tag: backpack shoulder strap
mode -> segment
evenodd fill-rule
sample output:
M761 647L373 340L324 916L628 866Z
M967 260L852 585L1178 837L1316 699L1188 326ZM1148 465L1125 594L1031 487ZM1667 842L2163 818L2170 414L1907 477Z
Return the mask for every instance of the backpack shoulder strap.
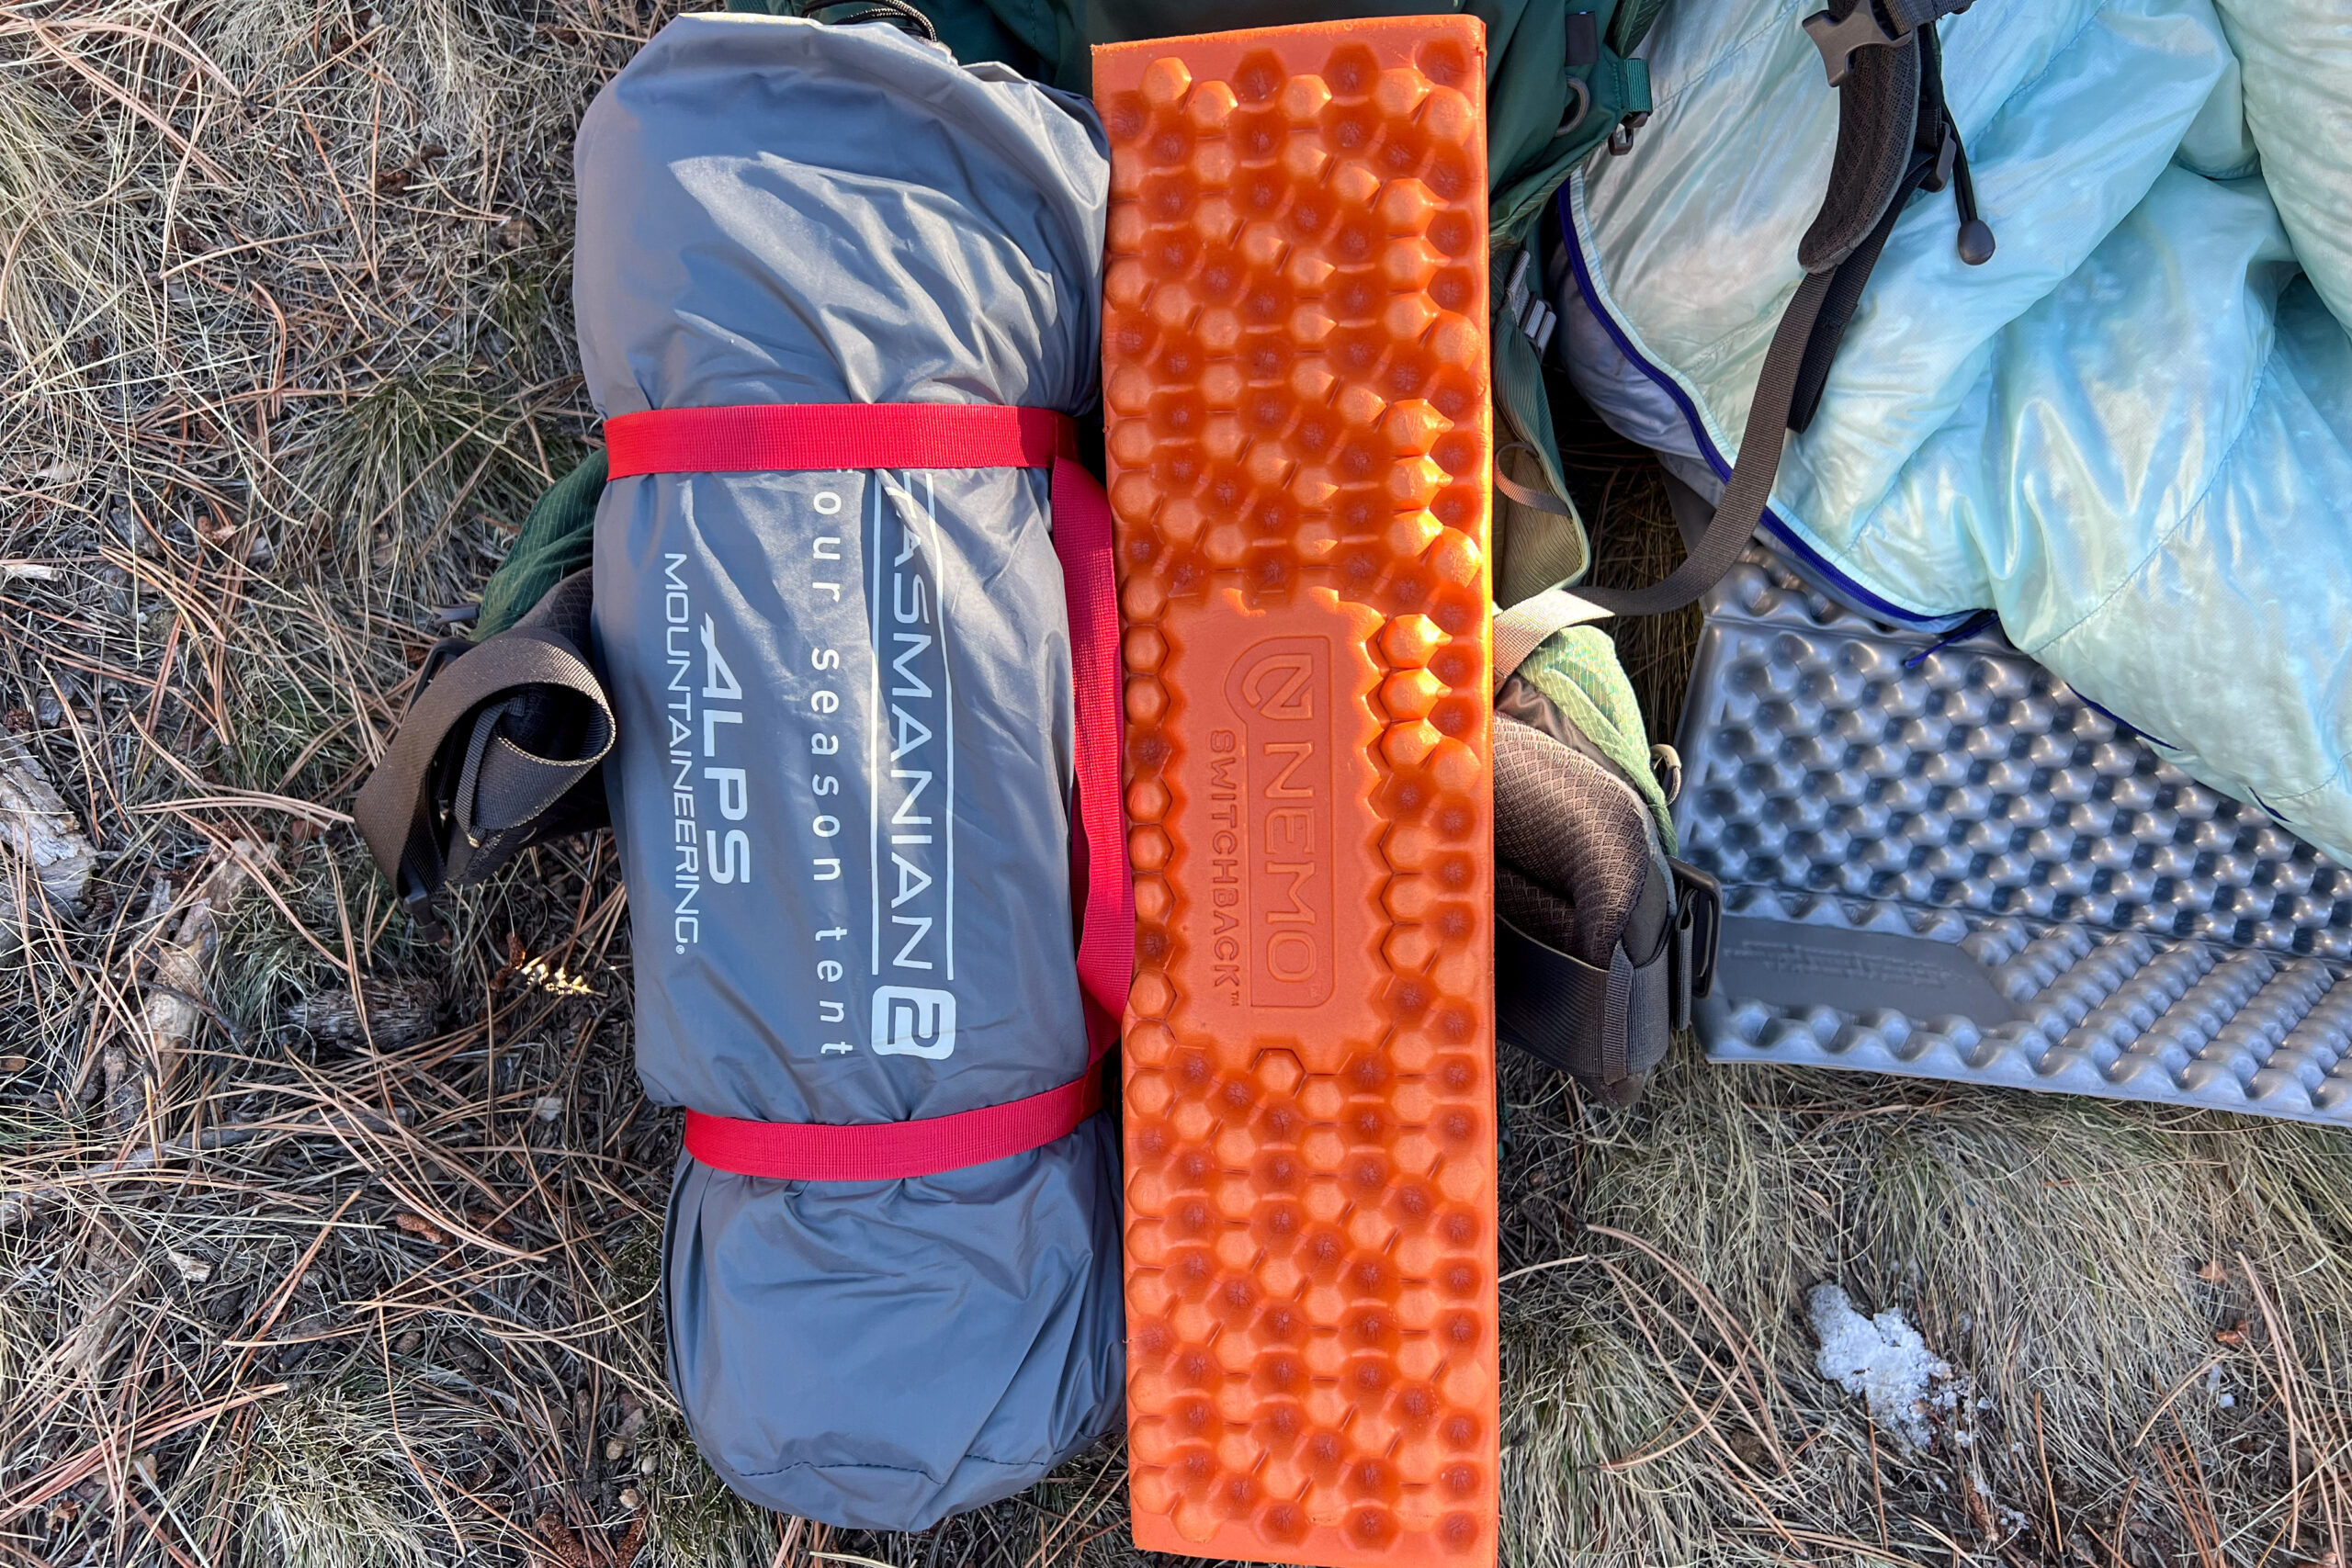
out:
M1665 580L1640 590L1586 588L1585 597L1611 613L1623 616L1660 614L1694 603L1729 570L1762 518L1776 479L1811 335L1836 276L1835 269L1807 274L1776 327L1732 469L1714 515L1683 561Z
M1621 616L1665 613L1695 602L1729 570L1765 513L1790 432L1808 424L1832 355L1903 199L1932 177L1938 189L1951 155L1918 152L1928 135L1922 116L1929 111L1957 153L1938 82L1923 98L1937 19L1966 9L1973 0L1834 0L1804 24L1839 96L1839 127L1831 174L1821 207L1798 248L1804 276L1775 330L1721 502L1684 561L1664 581L1638 590L1585 590L1587 598Z

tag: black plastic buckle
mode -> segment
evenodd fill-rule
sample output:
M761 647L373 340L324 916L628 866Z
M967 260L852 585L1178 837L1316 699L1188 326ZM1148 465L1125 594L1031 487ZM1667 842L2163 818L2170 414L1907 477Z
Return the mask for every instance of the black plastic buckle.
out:
M1951 184L1959 155L1961 144L1957 134L1947 118L1939 128L1939 137L1935 147L1932 164L1919 182L1920 188L1931 192L1941 192Z
M406 865L402 866L399 879L401 905L413 924L416 934L428 943L446 944L450 937L449 929L439 914L435 894L421 884Z
M1723 916L1720 883L1715 877L1681 860L1668 858L1675 890L1678 938L1687 938L1690 955L1688 960L1689 993L1693 999L1704 999L1712 994L1714 983Z
M437 641L428 652L420 668L409 705L412 709L433 680L448 665L478 645L472 641L462 637L445 637Z
M1896 31L1880 14L1876 0L1863 0L1842 20L1837 20L1826 10L1805 18L1802 26L1822 55L1829 85L1840 87L1851 70L1851 56L1860 50L1875 47L1898 48L1912 41L1910 31Z
M422 888L413 888L401 897L401 903L418 935L428 942L441 942L448 933L435 908L433 894Z
M1638 111L1626 115L1612 130L1607 144L1610 156L1623 156L1631 150L1634 132L1646 124L1650 118L1650 111Z

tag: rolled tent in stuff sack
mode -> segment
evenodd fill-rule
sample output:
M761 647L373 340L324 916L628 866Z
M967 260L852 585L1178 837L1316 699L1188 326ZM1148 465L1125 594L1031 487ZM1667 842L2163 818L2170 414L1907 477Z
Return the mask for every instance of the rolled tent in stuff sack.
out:
M639 1069L653 1100L734 1123L905 1124L1009 1104L1083 1080L1092 1062L1072 947L1073 642L1042 467L707 470L617 477L602 496L594 550L596 648L620 736L605 775L633 911ZM578 139L577 321L584 369L620 473L626 415L773 405L922 404L1079 412L1094 400L1107 164L1100 127L1087 104L883 27L708 13L673 19L591 106ZM1123 1393L1115 1149L1102 1117L1029 1151L902 1180L779 1180L682 1159L671 1203L665 1286L672 1376L701 1451L736 1491L762 1505L846 1527L911 1529L1021 1489L1112 1426Z

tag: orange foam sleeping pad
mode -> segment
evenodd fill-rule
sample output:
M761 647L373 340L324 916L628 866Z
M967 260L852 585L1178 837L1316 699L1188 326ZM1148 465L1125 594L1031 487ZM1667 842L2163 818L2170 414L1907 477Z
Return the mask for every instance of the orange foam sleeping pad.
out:
M1492 1562L1498 1547L1498 1408L1490 815L1489 417L1483 28L1470 17L1423 17L1306 26L1097 48L1095 87L1113 146L1104 356L1107 438L1121 580L1138 962L1124 1036L1132 1520L1138 1547L1217 1558L1354 1566Z

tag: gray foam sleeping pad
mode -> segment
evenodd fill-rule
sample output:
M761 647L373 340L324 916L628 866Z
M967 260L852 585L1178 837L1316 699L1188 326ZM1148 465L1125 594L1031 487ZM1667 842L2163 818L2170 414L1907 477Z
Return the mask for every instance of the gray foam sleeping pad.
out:
M2196 783L1991 629L1943 646L1926 633L1887 631L1835 604L1774 555L1754 547L1712 593L1679 739L1686 780L1675 811L1684 855L1722 880L1724 918L1713 995L1696 1010L1711 1058L1820 1066L2216 1109L2352 1128L2352 874L2265 813Z
M731 1118L865 1123L951 1114L1036 1094L1078 1076L1089 1052L1073 957L1068 804L1073 768L1070 652L1043 472L995 470L636 476L609 485L595 521L595 649L619 721L606 782L632 908L639 1070L653 1100ZM751 403L909 401L1085 408L1094 400L1107 165L1101 127L1085 103L878 27L708 13L673 19L594 101L577 140L576 320L587 382L600 412ZM1115 1422L1124 1386L1115 1138L1102 1116L1037 1151L932 1178L874 1183L782 1183L680 1163L670 1209L665 1279L672 1375L700 1451L732 1487L758 1504L844 1527L911 1529L1021 1489Z

